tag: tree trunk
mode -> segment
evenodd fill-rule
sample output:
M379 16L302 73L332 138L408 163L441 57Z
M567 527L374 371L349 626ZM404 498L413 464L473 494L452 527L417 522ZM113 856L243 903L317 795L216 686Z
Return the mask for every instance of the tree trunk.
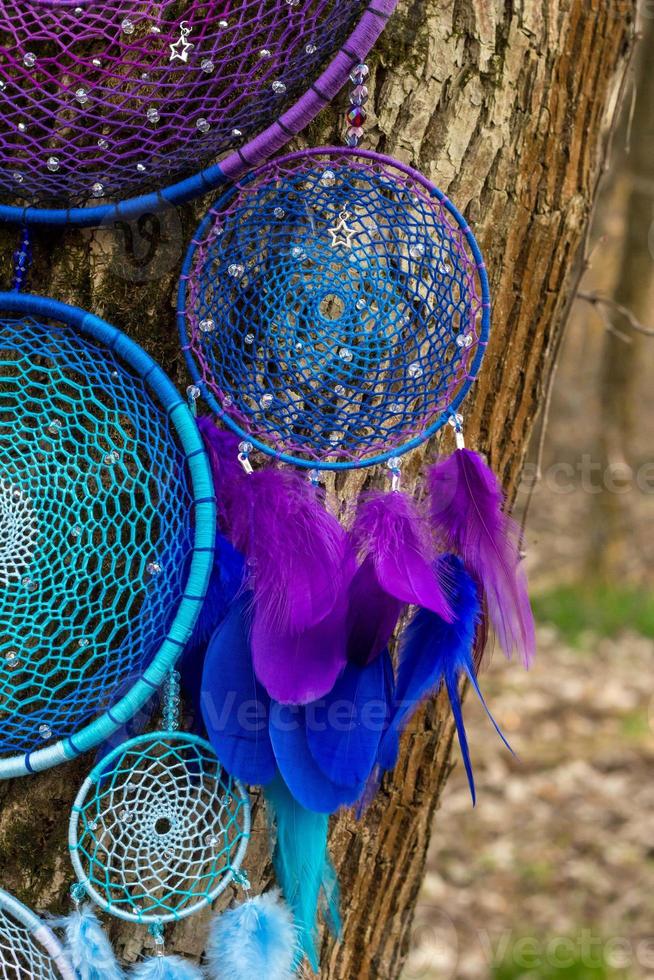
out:
M633 0L404 0L372 58L371 121L366 143L416 165L446 191L474 227L485 254L494 294L494 332L479 382L465 407L467 441L485 452L511 495L515 492L528 439L549 378L578 269L580 251L605 157L607 135L633 40ZM374 805L359 824L347 813L333 822L332 851L341 878L344 933L340 944L324 940L322 976L328 980L398 979L410 940L411 923L436 807L449 771L452 724L442 699L421 713L406 738L396 775L386 780ZM98 312L141 342L182 385L186 383L174 325L174 288L183 250L206 200L125 229L39 231L29 288ZM0 862L3 884L35 907L62 909L71 873L65 842L69 807L90 758L58 770L0 786ZM253 841L247 863L255 891L271 879L262 805L256 800ZM190 955L200 954L208 920L202 915L183 922L169 938L170 946ZM132 961L149 941L144 929L112 926L112 936L125 959ZM327 110L306 135L307 143L341 139L342 120L337 107ZM340 477L333 489L342 500L352 496L372 474L356 473ZM2 272L7 282L16 232L2 230ZM404 470L409 485L435 446L416 452Z

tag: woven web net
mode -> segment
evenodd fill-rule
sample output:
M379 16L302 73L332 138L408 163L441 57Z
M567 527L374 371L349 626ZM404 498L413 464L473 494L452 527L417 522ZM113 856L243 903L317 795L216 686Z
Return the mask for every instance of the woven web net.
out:
M84 798L76 803L72 818L76 828L76 847L73 852L76 868L93 897L112 914L141 921L163 921L185 917L212 901L225 887L239 868L246 847L249 830L249 803L242 787L225 772L208 742L182 734L163 733L132 740L93 774Z
M146 383L111 351L64 328L26 319L0 319L0 758L26 752L73 734L126 693L155 656L174 619L185 585L192 552L191 493L182 450L171 422Z
M0 131L0 200L32 203L53 202L63 206L94 198L100 201L126 198L143 189L160 187L197 170L228 150L237 148L274 121L304 92L352 31L366 6L359 0L135 0L0 0L0 103L3 119Z
M0 889L0 980L61 980L62 974L59 970L53 954L58 944L53 934L45 926L35 927L34 922L27 922L29 915L26 910L26 921L22 921L16 914L19 908L7 894ZM46 948L40 940L47 938L50 948Z
M463 229L426 181L418 181L388 160L333 152L329 155L300 155L267 165L216 205L203 240L196 243L186 286L186 324L182 331L184 346L195 378L204 381L214 408L272 449L318 465L330 460L364 461L403 445L426 430L467 386L483 332L479 272Z

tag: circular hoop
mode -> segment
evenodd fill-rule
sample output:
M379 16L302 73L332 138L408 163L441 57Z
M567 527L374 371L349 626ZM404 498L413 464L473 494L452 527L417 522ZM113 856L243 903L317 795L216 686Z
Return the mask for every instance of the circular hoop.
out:
M353 67L367 56L385 27L387 21L397 4L397 0L372 0L365 7L350 36L344 41L326 69L277 120L250 138L218 163L207 166L193 176L178 180L158 191L129 198L119 203L98 203L88 207L59 207L0 205L0 220L25 224L96 226L116 220L125 221L168 206L181 204L225 183L235 180L282 148L293 137L300 133L312 120L339 92ZM90 94L82 87L70 93L70 104L61 109L64 115L80 108L79 101L89 98ZM115 100L113 80L100 89L103 97ZM75 4L52 1L41 5L68 10ZM59 169L62 164L56 155L50 154L47 167ZM204 80L212 59L203 59L206 67L194 66ZM298 73L298 80L304 85L312 69L306 67ZM26 63L18 68L29 73L39 70L39 64ZM200 16L197 27L197 37L206 34L207 26ZM310 57L314 61L321 55L307 44L305 58ZM173 88L160 113L162 118L175 93ZM147 39L131 42L129 33L126 40L138 51L141 43L145 44ZM193 116L197 125L209 123L196 112ZM155 137L158 123L153 114L151 128ZM33 58L34 52L24 51L23 58ZM361 7L364 0L354 0L354 6ZM142 101L145 114L147 99L144 94ZM98 185L92 193L104 194ZM190 43L195 37L191 33L187 39ZM160 111L150 105L150 112ZM20 125L30 128L22 119ZM205 142L211 137L205 134Z
M213 486L203 444L191 412L161 368L132 340L96 316L48 299L20 294L0 294L0 460L4 485L12 488L0 523L13 527L13 552L0 557L5 584L0 587L0 778L10 778L52 767L94 747L126 723L157 690L187 643L205 595L213 560L215 521Z
M250 832L250 803L244 787L225 772L210 744L198 736L180 732L154 732L121 745L98 764L81 787L72 810L69 831L69 844L74 871L90 897L105 911L128 922L163 923L181 920L212 903L238 874L246 851Z
M0 980L72 980L76 980L75 972L55 934L34 913L5 890L0 889Z
M189 371L212 410L224 423L254 447L282 461L302 467L332 470L358 468L378 464L411 450L431 437L456 413L479 372L490 331L490 291L485 265L474 235L459 211L435 185L414 169L385 156L360 149L320 148L294 153L268 163L225 192L200 224L185 258L178 294L178 328Z

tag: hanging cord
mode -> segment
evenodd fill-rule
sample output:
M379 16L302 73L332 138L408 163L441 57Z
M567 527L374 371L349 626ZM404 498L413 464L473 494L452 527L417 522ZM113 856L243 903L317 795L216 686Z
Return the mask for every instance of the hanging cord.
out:
M25 284L32 258L32 254L30 234L28 226L23 226L21 230L21 236L19 245L13 256L14 268L12 287L12 292L21 292Z
M180 673L176 670L171 670L165 686L163 702L163 726L165 731L178 731L180 722Z

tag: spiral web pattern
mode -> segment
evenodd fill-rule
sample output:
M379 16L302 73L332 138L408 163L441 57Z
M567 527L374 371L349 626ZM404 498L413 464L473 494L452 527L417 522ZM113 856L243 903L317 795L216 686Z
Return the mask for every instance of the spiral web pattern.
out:
M156 922L184 918L213 901L239 870L249 836L249 803L244 789L223 770L210 745L197 737L180 733L156 733L131 741L114 752L91 775L77 797L71 820L71 851L76 873L91 895L106 911L128 920Z
M28 910L0 888L0 980L62 980L74 980L74 973L53 933Z
M193 548L191 517L193 497L184 457L174 426L146 383L114 353L69 329L28 319L0 319L0 525L11 533L0 545L0 758L24 753L78 733L83 726L123 696L153 660L169 630L185 590Z
M471 233L448 207L449 203L426 180L386 158L338 150L292 155L263 167L215 206L194 243L185 284L182 338L191 369L222 416L269 449L318 466L333 460L367 462L385 451L398 449L427 430L469 385L485 341L480 267L471 250Z
M175 2L150 0L0 0L0 101L3 123L0 133L0 201L7 203L55 203L62 208L91 199L98 201L117 199L179 179L229 150L236 149L275 120L311 85L322 67L350 35L367 5L359 0L186 0Z

